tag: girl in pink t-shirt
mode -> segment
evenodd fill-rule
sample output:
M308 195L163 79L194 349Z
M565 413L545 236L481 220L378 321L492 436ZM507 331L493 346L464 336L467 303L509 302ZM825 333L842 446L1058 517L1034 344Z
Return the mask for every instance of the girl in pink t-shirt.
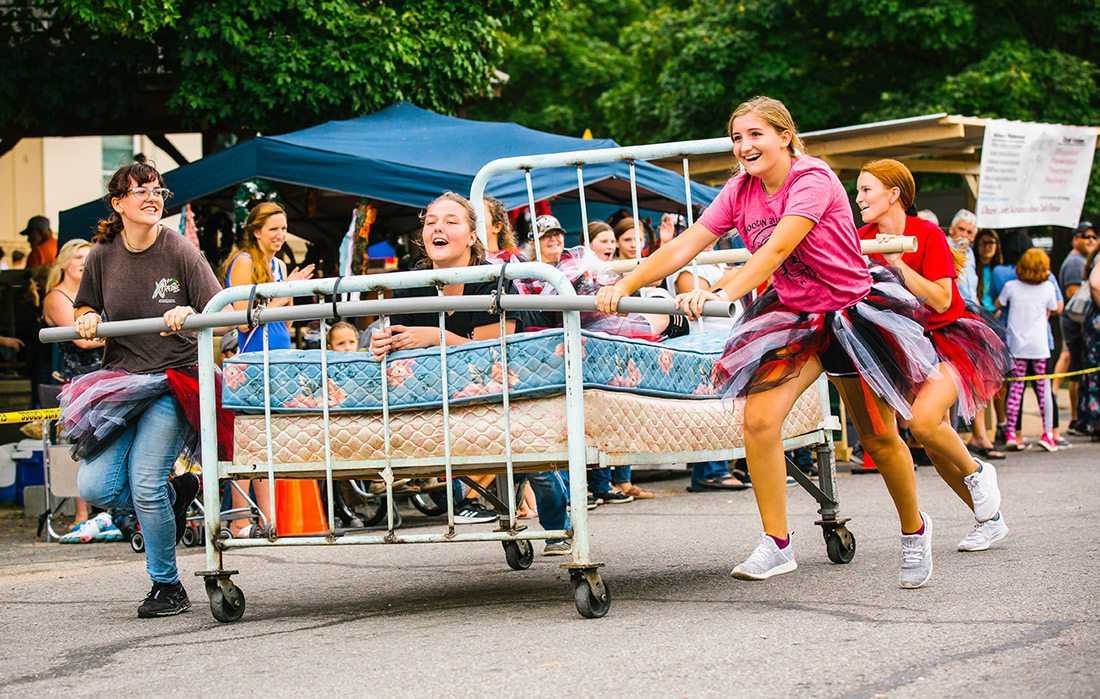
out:
M825 372L831 376L848 408L864 446L882 473L900 517L903 536L902 587L920 587L931 575L931 523L918 509L912 456L893 428L895 411L909 417L907 397L935 369L936 355L917 318L922 305L892 277L873 279L861 251L848 198L839 180L822 161L805 155L790 114L781 102L760 96L737 107L729 121L729 134L741 171L730 180L699 221L612 286L599 290L597 308L614 313L620 299L655 279L662 279L685 266L720 235L736 228L753 256L743 267L717 281L714 292L698 290L678 296L678 303L690 316L697 316L706 300L739 298L771 278L773 287L754 302L732 330L723 358L716 364L716 378L726 396L745 400L744 423L746 456L765 533L755 551L732 571L734 577L758 581L797 568L787 529L785 468L781 429L797 398Z

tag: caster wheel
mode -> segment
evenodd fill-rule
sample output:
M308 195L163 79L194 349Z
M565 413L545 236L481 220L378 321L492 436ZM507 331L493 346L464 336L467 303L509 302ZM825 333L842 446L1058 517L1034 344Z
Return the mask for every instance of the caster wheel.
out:
M447 508L446 503L447 491L431 491L413 494L410 498L412 505L419 511L425 515L430 517L439 516L445 514Z
M528 540L520 540L518 541L506 541L502 542L508 565L514 570L527 570L531 565L534 558L534 549L532 543Z
M610 608L612 599L610 589L606 581L603 581L604 595L602 599L598 598L593 591L587 579L582 575L574 578L574 598L577 610L584 618L602 618L607 614Z
M143 553L145 549L144 535L140 532L134 532L130 537L129 541L132 549L135 553Z
M216 582L212 585L208 585L208 591L211 610L213 617L218 621L224 623L234 622L241 619L245 610L245 596L239 587L232 585L227 594Z
M183 545L189 548L198 546L202 543L196 526L188 525L184 531L181 540Z
M847 564L853 559L856 551L856 540L853 534L843 526L832 529L826 529L824 533L827 549L827 554L830 560L838 564Z

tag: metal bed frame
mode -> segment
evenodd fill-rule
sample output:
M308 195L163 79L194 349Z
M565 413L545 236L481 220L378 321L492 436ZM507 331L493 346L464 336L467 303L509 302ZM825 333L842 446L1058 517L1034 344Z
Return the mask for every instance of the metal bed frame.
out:
M182 327L199 333L200 410L204 424L215 424L214 328L238 325L262 326L267 463L245 466L218 461L214 430L201 431L204 497L206 569L195 573L204 579L214 618L224 622L240 620L245 610L244 594L231 578L239 572L225 567L223 557L228 550L269 546L372 545L501 541L509 564L518 570L529 566L533 557L532 540L571 539L572 559L561 566L569 571L578 612L588 618L604 617L611 605L611 591L589 549L586 466L667 462L671 454L605 454L585 443L580 311L594 311L594 299L578 296L563 273L539 261L493 266L430 270L231 287L217 294L201 313L188 318ZM335 461L332 455L327 348L320 355L325 454L315 461L286 464L274 462L267 323L319 319L324 337L330 318L376 316L411 312L439 313L444 459L395 460L391 451L390 410L387 387L387 358L380 362L385 443L384 452L362 460ZM564 454L513 455L507 380L503 382L504 455L485 458L452 457L444 313L457 310L486 310L499 314L501 324L500 355L506 376L508 343L504 331L504 311L537 310L563 313L567 450ZM266 539L234 539L223 536L218 505L219 481L225 478L267 478L274 504L274 478L325 477L328 533L314 536L277 536L274 516ZM399 533L395 530L394 477L431 475L451 478L474 473L499 473L497 494L476 489L499 509L499 526L491 532L456 532L452 498L447 498L447 529L439 533ZM728 151L728 139L711 140L503 159L487 164L474 180L472 199L479 212L486 182L495 174L519 169L526 172L529 205L535 211L531 170L544 167L576 166L585 220L583 164L629 159L635 222L638 209L633 160L683 155L686 205L690 222L692 211L687 155ZM784 441L784 448L814 447L820 467L817 485L788 460L788 473L817 501L829 558L839 564L853 559L856 543L839 514L831 431L841 429L830 409L825 377L815 384L822 401L822 423L813 431ZM564 462L568 470L572 530L531 531L516 521L516 473L558 467ZM386 483L387 516L385 533L338 532L335 526L333 489L336 478L379 478ZM443 284L539 279L556 289L556 296L509 295L442 297ZM99 335L106 337L163 331L162 318L100 323ZM680 314L673 300L627 298L619 306L623 312ZM331 302L282 307L257 306L254 300L313 295L332 296ZM440 294L435 298L384 299L382 290L435 286ZM745 450L732 447L723 450L689 452L691 461L741 458ZM747 250L701 254L694 263L747 260ZM866 253L912 250L913 240L863 246ZM77 337L71 328L51 328L41 331L42 341L65 341ZM706 303L703 315L728 318L735 304L714 301ZM337 295L354 292L377 295L376 300L340 301ZM245 311L221 310L240 300L249 302ZM477 231L484 241L486 223L478 217Z

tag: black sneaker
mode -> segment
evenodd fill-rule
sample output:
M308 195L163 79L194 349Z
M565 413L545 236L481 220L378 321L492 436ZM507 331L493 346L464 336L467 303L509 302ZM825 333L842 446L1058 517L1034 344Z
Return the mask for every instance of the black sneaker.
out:
M616 490L612 490L605 493L594 495L599 504L623 504L632 502L634 498L631 496Z
M188 472L174 478L169 482L175 491L175 498L173 506L176 528L176 542L179 543L187 526L187 512L198 493L200 486L199 479L195 474Z
M601 503L595 496L590 493L587 496L587 510L591 511L597 508Z
M475 500L463 500L456 509L454 520L456 524L465 524L488 523L498 521L498 515L492 510L485 507Z
M152 618L176 615L191 609L191 604L182 583L178 581L174 583L154 583L151 590L138 609L137 613L139 618Z

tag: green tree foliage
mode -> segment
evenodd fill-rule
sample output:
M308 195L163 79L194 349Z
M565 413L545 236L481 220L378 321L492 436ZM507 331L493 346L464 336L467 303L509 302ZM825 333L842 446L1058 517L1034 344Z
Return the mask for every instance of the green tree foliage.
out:
M233 131L283 131L329 119L357 116L402 99L449 113L474 97L487 94L502 50L502 36L518 25L531 26L553 6L555 0L372 0L16 0L0 5L0 32L3 36L0 78L0 130L29 127L49 113L103 121L138 107L151 91L162 97L171 93L166 109L189 127Z
M518 26L504 40L504 56L500 67L510 75L498 97L478 103L468 112L471 116L485 119L515 121L536 129L579 136L588 127L599 137L606 136L608 119L598 103L600 96L623 80L628 50L623 48L623 31L644 16L648 6L637 0L591 0L587 2L567 1L547 19L529 28Z
M567 3L540 25L547 30L508 38L502 68L514 76L499 101L478 109L494 116L508 114L530 126L574 132L581 125L596 125L622 143L712 136L723 132L727 115L738 102L757 94L768 94L786 101L804 129L818 129L939 110L982 116L1097 123L1100 89L1096 84L1096 35L1100 22L1100 1L1066 0L1055 6L1033 0L928 0L914 3L897 0L742 0L722 4L697 0L665 0L643 6L603 1L587 4Z

